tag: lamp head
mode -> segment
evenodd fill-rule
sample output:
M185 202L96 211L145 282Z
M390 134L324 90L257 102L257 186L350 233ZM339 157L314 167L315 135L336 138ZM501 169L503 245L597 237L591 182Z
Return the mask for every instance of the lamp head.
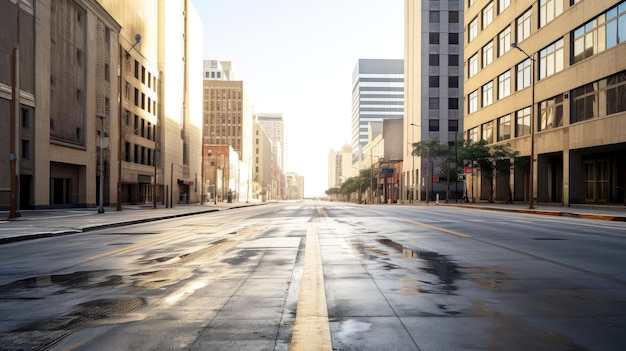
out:
M135 37L136 42L139 43L141 39L141 35L140 34L136 34Z

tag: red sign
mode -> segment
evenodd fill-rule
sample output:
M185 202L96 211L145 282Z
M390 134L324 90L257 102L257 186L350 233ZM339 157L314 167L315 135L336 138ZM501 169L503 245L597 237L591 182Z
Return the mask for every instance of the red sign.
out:
M439 181L439 176L433 176L433 182L438 183Z
M472 167L464 167L464 173L467 174L472 174Z

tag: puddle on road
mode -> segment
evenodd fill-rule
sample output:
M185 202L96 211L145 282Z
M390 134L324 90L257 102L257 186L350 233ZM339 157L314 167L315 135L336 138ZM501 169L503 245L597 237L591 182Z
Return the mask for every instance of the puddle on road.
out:
M447 256L436 252L426 251L415 251L389 239L379 239L378 242L399 252L405 258L418 259L424 262L426 266L420 268L424 271L437 277L440 285L443 292L450 293L457 289L455 282L461 275L458 265ZM421 291L424 292L435 292L433 291Z

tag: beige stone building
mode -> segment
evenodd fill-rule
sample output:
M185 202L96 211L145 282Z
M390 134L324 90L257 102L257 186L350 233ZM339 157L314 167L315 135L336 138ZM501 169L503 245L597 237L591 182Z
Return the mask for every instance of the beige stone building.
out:
M496 184L496 200L505 200L511 190L514 200L528 202L532 195L533 202L561 204L565 206L580 203L608 203L625 204L626 168L626 59L626 34L626 2L613 0L467 0L465 4L465 112L464 127L466 139L477 141L483 139L491 143L508 143L528 161L521 167L504 162L501 169L510 169L498 177ZM475 178L468 180L475 185L477 199L486 199L489 195L485 180L475 171Z
M16 148L2 153L8 157L0 160L0 166L10 165L10 152L16 156L16 176L4 171L0 174L0 206L10 206L9 185L12 179L17 179L18 206L23 209L59 207L92 207L100 203L122 209L122 204L163 203L198 201L200 192L196 185L201 169L201 80L192 78L192 73L202 69L201 22L189 0L168 1L60 0L56 1L22 0L20 13L21 83L18 87L19 128L1 127L0 132L5 139L16 135ZM1 30L15 34L16 8L14 0L0 0ZM7 104L17 100L10 97L11 81L3 75L0 79L0 110L2 123L10 119ZM9 36L3 36L6 41L0 42L2 72L9 68L6 59L14 46Z

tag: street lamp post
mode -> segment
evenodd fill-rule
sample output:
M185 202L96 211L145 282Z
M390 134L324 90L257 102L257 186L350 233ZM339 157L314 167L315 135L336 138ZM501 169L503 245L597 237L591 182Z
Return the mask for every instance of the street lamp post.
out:
M100 158L99 167L99 203L98 214L106 213L103 206L104 190L104 140L105 120L107 116L102 114L98 114L95 116L101 120L101 127L99 141L99 154Z
M530 128L531 139L530 160L530 164L529 169L530 173L529 188L530 195L529 196L529 209L534 209L534 184L535 180L534 173L534 158L535 132L534 128L535 110L535 59L515 43L512 43L511 46L517 49L524 54L527 58L531 60L531 105Z

